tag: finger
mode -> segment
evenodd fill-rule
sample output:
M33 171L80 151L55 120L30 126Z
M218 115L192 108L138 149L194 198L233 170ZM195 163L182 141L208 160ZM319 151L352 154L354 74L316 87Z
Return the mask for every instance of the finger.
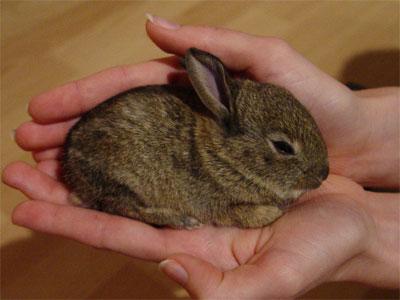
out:
M255 57L251 56L256 53L253 51L249 51L245 48L251 43L254 43L255 39L250 35L243 33L226 29L209 27L183 26L173 30L167 29L157 24L158 17L154 17L154 22L146 22L146 29L149 36L161 49L169 53L173 53L183 57L187 49L191 47L196 47L209 52L213 53L219 57L224 58L224 63L232 69L239 70L244 70L252 66ZM242 59L238 60L236 59L243 51L250 56L241 55ZM198 37L191 36L191 34L198 34ZM171 37L171 41L167 40Z
M8 185L19 190L28 197L34 199L61 204L68 204L68 200L69 192L62 184L53 178L23 162L14 162L6 167L3 172L3 182Z
M76 117L87 111L101 102L119 93L134 87L149 84L163 84L169 82L171 75L177 72L180 68L178 59L174 57L169 57L140 64L114 67L76 81L71 82L35 97L31 101L29 105L29 112L33 119L38 123L50 123L57 122Z
M78 207L62 205L40 201L27 201L17 206L14 211L12 217L13 223L35 230L47 233L63 236L99 248L103 248L123 253L138 258L155 261L159 261L165 257L163 238L156 229L143 223L125 218Z
M350 95L350 90L317 68L295 51L285 42L280 39L271 37L261 37L224 29L196 26L181 26L175 29L168 29L157 24L158 18L153 18L153 22L147 21L146 27L149 37L164 51L182 56L189 47L196 47L214 54L223 60L227 67L235 71L248 70L257 80L281 85L289 90L300 99L305 101L326 100L339 96L343 99L344 94ZM325 92L324 98L320 95Z
M214 54L223 60L224 64L229 68L233 70L240 71L255 67L255 63L260 64L260 60L268 59L262 63L271 65L271 74L262 74L261 79L265 76L272 75L272 71L276 70L274 61L281 55L288 54L289 47L285 42L277 38L264 38L226 29L200 26L181 26L175 30L167 29L161 26L156 22L157 18L154 18L155 22L148 21L146 24L146 29L149 36L156 45L166 52L175 54L180 56L184 56L187 49L191 47L195 47ZM265 51L261 51L257 46L263 46ZM285 53L280 54L278 50L284 51ZM291 56L296 52L292 51ZM290 56L285 59L292 59Z
M240 71L253 67L259 53L253 49L249 49L249 44L261 43L262 39L254 36L239 32L220 28L193 26L182 26L175 30L170 30L160 26L154 22L146 22L146 29L149 36L158 47L167 52L183 56L188 48L195 47L211 53L221 58L226 66L233 70ZM271 41L274 40L278 41L278 39L271 38ZM277 45L273 43L272 46Z
M222 272L210 263L190 255L184 254L177 254L170 256L159 265L161 270L169 277L184 287L193 298L198 299L217 299L221 298L228 299L248 299L269 298L271 294L266 287L277 283L269 280L271 279L267 272L256 265L242 265L235 269L226 272Z
M365 97L380 97L391 96L398 97L399 93L399 87L382 87L378 88L364 89L356 91L355 92L358 96Z
M56 160L45 160L39 162L36 167L38 170L46 174L52 178L56 180L58 180L60 179L60 175L61 169L60 162Z
M23 124L16 130L15 140L18 145L25 150L30 150L38 151L61 146L64 142L66 136L70 128L76 123L78 119L74 119L69 121L57 123L46 125L42 125L31 121Z
M159 268L163 273L186 289L192 298L197 299L213 298L218 287L223 279L223 273L211 264L203 260L187 254L176 254L171 256L170 256L159 264Z
M62 148L61 147L57 147L57 148L48 149L40 151L34 151L32 154L33 157L36 162L38 162L48 160L59 160L62 152Z

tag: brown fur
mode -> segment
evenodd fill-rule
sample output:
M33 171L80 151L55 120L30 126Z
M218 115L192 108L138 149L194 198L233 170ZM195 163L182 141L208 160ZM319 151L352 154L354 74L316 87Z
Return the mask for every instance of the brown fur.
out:
M134 89L111 98L85 114L69 133L64 148L62 163L64 181L80 201L82 206L133 218L155 225L167 225L177 228L190 228L205 224L246 227L259 227L269 224L281 215L284 207L307 189L316 188L327 175L328 165L326 148L316 124L306 110L290 93L279 87L247 80L236 80L229 77L220 61L212 55L192 48L187 55L186 66L190 76L195 76L201 80L193 83L197 92L191 87L164 86L147 86ZM225 79L217 82L216 87L228 89L221 94L219 106L212 107L216 102L195 87L203 84L204 71L197 74L196 67L188 65L188 57L195 58L205 65L209 63L216 64L222 73L215 75L217 79L221 76ZM294 155L281 155L272 143L275 139L288 141L298 153Z

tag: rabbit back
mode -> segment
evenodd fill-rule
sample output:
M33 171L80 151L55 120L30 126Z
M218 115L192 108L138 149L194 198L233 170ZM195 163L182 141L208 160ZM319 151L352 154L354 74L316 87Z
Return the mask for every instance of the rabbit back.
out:
M196 122L211 121L203 116L207 112L196 99L196 94L189 88L181 88L165 86L149 86L129 91L112 98L98 106L83 116L70 132L66 141L63 162L63 179L72 190L83 206L107 212L142 219L138 211L148 208L164 208L179 211L185 214L195 216L205 222L212 216L213 211L208 204L218 188L202 171L200 159L195 141Z

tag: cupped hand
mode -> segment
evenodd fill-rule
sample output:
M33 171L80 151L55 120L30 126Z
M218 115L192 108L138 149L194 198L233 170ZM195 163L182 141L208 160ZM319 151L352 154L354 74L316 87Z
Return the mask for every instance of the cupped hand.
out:
M331 176L325 187L310 195L271 226L255 230L242 230L235 228L216 228L208 226L193 231L164 229L157 229L137 221L68 205L69 192L58 180L59 165L58 158L67 131L77 120L81 114L115 94L140 85L169 83L183 73L175 56L138 65L116 67L54 89L32 99L28 110L33 120L20 126L16 132L16 141L23 148L32 152L37 164L34 168L24 163L13 163L4 170L3 179L5 183L20 190L31 200L20 204L13 213L13 221L17 224L40 231L66 236L96 247L106 248L139 258L155 261L171 258L186 268L188 274L187 281L181 283L196 297L241 293L235 287L238 283L249 288L241 292L251 296L287 296L298 294L325 280L346 279L348 275L358 278L345 268L366 251L370 251L376 221L367 213L360 201L366 194L358 184L341 177ZM281 85L291 91L310 111L316 120L328 145L330 153L330 162L339 173L344 170L343 161L350 161L358 149L356 145L366 145L369 136L362 127L362 117L359 110L359 96L316 68L283 42L274 38L257 37L227 30L185 26L171 30L147 22L148 33L157 45L168 52L180 55L189 47L197 47L218 55L231 70L250 76L257 80ZM163 263L163 269L169 271L168 263Z
M69 192L55 179L25 164L17 163L8 168L4 175L6 182L24 192L32 201L23 202L14 211L12 222L39 231L64 236L95 247L112 250L137 258L158 262L163 260L162 270L186 288L192 296L202 298L271 298L294 297L325 281L340 280L356 280L382 286L396 286L396 260L398 240L392 240L397 234L387 229L396 228L396 206L398 202L396 196L389 194L377 194L364 191L360 186L345 178L331 175L320 189L304 196L302 200L275 223L265 228L248 230L207 226L194 230L157 229L149 225L126 218L68 205L67 200ZM377 220L373 218L373 213L382 216ZM374 197L373 208L368 202ZM379 202L385 202L385 206L380 206Z
M294 50L285 42L276 38L255 36L229 30L205 27L184 26L167 29L154 22L147 22L146 27L150 37L161 49L181 57L189 47L197 47L210 52L221 58L228 68L237 73L245 75L259 81L277 84L291 91L308 109L316 120L329 149L330 167L333 173L348 177L363 185L398 188L399 175L396 168L399 162L398 155L398 119L397 115L399 89L374 90L370 93L362 92L356 93L318 69ZM140 85L169 83L183 73L176 56L138 65L122 66L112 68L84 79L75 81L33 98L29 106L29 111L33 120L19 127L16 132L16 141L23 148L34 152L35 159L39 160L56 158L68 130L80 115L97 104L118 93ZM385 124L390 120L393 124Z
M151 39L166 52L182 56L188 47L196 47L212 53L221 58L225 65L232 70L241 73L258 81L272 83L283 87L292 92L297 99L305 105L317 122L328 147L330 168L333 173L347 177L363 185L398 189L400 180L398 169L400 162L399 130L400 124L398 107L400 99L400 88L384 88L358 92L354 92L313 65L292 48L285 41L276 38L255 36L219 28L187 26L169 26L165 28L156 24L166 24L155 17L153 21L147 23L147 31Z

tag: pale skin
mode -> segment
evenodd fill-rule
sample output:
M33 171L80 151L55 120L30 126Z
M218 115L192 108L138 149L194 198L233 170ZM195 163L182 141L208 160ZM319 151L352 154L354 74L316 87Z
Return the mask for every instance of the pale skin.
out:
M162 49L169 53L182 56L188 47L196 47L212 53L221 58L229 69L247 74L256 80L278 84L290 90L310 111L316 120L328 145L331 174L321 188L305 195L296 206L269 227L247 230L206 226L190 231L185 230L159 229L130 219L72 206L68 202L69 192L58 180L59 164L57 159L67 131L82 113L113 95L127 89L146 84L160 84L169 82L173 74L182 73L176 58L172 57L136 65L115 67L54 89L33 98L28 109L33 121L21 125L16 132L16 142L25 150L32 151L36 166L31 166L22 162L11 163L3 172L3 181L24 193L29 199L16 207L12 217L14 223L35 230L67 237L95 247L109 249L134 257L158 262L163 261L162 270L179 283L195 298L272 298L295 297L323 282L351 280L382 287L394 288L398 285L399 263L399 195L395 193L383 193L364 191L363 185L399 189L399 88L385 88L354 92L316 68L281 40L274 38L258 37L221 29L187 26L166 28L148 21L146 28L151 39Z

